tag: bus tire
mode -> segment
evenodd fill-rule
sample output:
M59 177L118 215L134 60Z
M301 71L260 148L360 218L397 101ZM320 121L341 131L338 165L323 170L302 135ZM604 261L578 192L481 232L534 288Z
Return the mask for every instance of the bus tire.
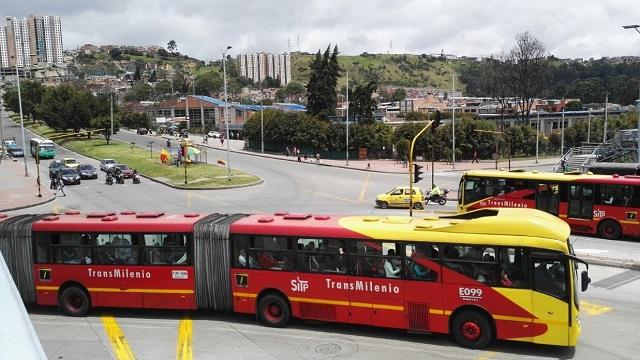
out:
M69 316L78 317L84 316L90 311L91 306L89 297L85 290L77 286L69 286L62 291L59 296L59 305L63 313Z
M613 240L619 239L621 236L621 228L619 224L614 220L606 219L599 224L598 231L599 236L606 239Z
M387 209L389 206L388 202L383 201L383 202L380 203L380 208L385 209Z
M417 202L413 204L413 208L417 210L419 210L423 209L423 207L422 203L418 202Z
M260 321L265 325L272 327L283 327L287 325L290 319L290 309L288 303L280 295L274 294L267 294L259 300L258 311L258 316Z
M464 310L457 314L453 320L451 326L451 332L457 342L463 346L476 349L483 348L493 339L493 329L487 317L476 311Z

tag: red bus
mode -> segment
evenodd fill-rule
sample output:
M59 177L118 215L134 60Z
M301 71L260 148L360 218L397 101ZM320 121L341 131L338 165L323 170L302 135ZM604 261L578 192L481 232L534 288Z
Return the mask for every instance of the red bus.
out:
M19 216L0 221L0 251L12 262L8 264L24 302L58 306L67 315L82 316L97 307L188 309L201 308L255 314L267 326L284 326L293 318L360 324L422 332L451 333L461 345L482 348L495 338L575 347L580 333L578 289L586 290L589 280L586 270L578 276L578 262L568 241L569 229L565 223L546 213L530 209L484 209L479 211L448 217L427 216L422 218L401 217L335 216L284 213L253 215L135 213L131 212Z
M458 211L463 212L488 207L504 207L535 208L559 217L569 224L573 232L600 236L607 239L618 239L623 236L636 237L640 236L640 219L637 215L640 210L640 176L630 175L623 176L564 173L547 173L543 172L478 170L466 172L461 179L458 194Z

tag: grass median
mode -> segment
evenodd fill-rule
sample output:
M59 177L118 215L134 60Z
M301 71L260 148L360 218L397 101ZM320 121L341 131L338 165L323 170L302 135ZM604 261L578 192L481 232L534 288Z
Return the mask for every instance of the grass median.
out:
M220 188L253 184L261 180L257 176L237 170L232 169L229 181L227 167L215 164L193 163L187 165L187 181L185 185L185 172L184 165L178 167L160 163L160 147L155 147L152 154L150 150L115 140L107 144L103 136L94 136L91 140L84 137L55 140L61 145L75 152L97 159L111 158L138 170L142 175L153 178L178 187L192 189L203 189ZM26 126L32 131L48 138L64 134L56 132L45 125L31 125ZM205 158L205 147L201 153L201 157ZM174 153L177 147L172 147ZM212 157L208 157L210 162Z

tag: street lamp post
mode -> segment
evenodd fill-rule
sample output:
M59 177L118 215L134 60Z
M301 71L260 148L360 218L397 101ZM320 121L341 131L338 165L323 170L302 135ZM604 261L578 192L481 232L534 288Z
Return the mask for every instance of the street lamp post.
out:
M540 123L540 114L538 109L537 114L536 133L536 159L535 163L538 164L539 162L539 143Z
M607 141L608 113L608 92L605 92L605 110L604 108L605 114L604 124L603 137L603 143L606 143Z
M638 123L637 128L638 126L637 141L637 161L640 162L640 88L639 90L639 99L636 108L637 113L638 111ZM640 34L640 25L634 24L636 25L629 25L621 26L625 29L633 29Z
M22 137L22 141L23 151L26 151L25 132L24 127L23 112L21 98L21 94L19 74L18 63L17 56L16 58L16 71L17 87L19 104L20 120L21 129ZM26 156L23 156L24 161L25 177L28 177L27 161Z
M452 104L452 168L455 169L455 102L454 98L455 88L455 71L447 66L443 65L446 68L452 72L452 92L451 96Z
M346 166L349 166L349 83L348 70L346 73L347 84L346 89Z
M260 98L260 111L261 131L261 153L264 153L264 128L263 109L262 97L262 93L261 91Z
M226 57L227 51L233 47L228 45L223 53L223 70L224 92L225 101L224 118L226 126L227 154L228 181L231 181L230 154L230 150L229 146L230 140L229 131L228 108L227 84L226 73Z

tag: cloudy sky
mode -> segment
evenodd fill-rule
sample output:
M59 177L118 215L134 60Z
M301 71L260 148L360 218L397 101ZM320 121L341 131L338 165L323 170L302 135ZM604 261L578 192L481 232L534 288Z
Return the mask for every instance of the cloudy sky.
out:
M330 44L337 44L342 54L379 53L434 53L443 51L450 54L476 56L498 54L513 47L515 34L528 31L544 43L549 53L562 58L640 55L640 35L632 30L622 30L621 25L640 24L640 2L636 0L538 0L532 1L510 0L413 0L398 1L363 0L208 0L120 0L98 1L72 0L0 0L0 15L24 18L30 12L39 15L56 15L62 18L64 48L71 49L84 44L158 45L165 46L169 40L176 40L179 51L200 59L218 59L228 44L234 47L229 54L263 51L270 52L300 51L314 52Z

